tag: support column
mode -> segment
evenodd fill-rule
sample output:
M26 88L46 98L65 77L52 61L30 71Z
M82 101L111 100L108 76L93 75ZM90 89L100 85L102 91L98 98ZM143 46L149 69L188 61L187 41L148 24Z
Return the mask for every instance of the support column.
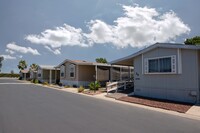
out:
M109 78L110 82L112 82L112 69L113 69L111 65L110 72L110 80Z
M121 71L122 73L122 68L120 66L120 81L122 81L122 76Z
M98 71L97 66L96 64L95 69L96 74L95 77L96 82L98 80L97 77L98 79L97 73L98 75L97 69Z
M52 82L52 70L50 70L49 79L49 84L53 83Z
M26 80L26 73L24 73L24 80Z
M56 84L57 76L57 68L55 68L55 82Z

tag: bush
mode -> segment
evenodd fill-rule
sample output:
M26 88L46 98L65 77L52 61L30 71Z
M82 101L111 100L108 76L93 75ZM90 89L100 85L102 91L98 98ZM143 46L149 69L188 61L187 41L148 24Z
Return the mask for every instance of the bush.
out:
M78 93L80 93L84 91L86 89L82 86L81 85L78 89Z
M70 88L70 86L68 85L63 86L66 88Z
M38 84L39 83L38 79L33 79L33 83Z
M60 81L58 85L61 86L59 87L63 86L61 82Z
M93 82L92 81L89 85L90 90L96 91L97 90L101 87L100 83L97 81Z
M14 74L8 73L0 73L0 77L10 77L17 78L21 76L18 74L16 74L12 73Z
M73 85L72 88L77 88L77 85Z
M48 82L43 82L43 85L49 85Z

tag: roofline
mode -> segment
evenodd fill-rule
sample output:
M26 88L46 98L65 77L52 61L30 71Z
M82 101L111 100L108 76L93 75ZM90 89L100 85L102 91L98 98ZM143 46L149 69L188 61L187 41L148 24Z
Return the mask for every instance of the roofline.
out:
M46 70L56 70L56 67L54 66L50 66L46 65L48 66L42 65L38 65L39 68Z
M141 50L140 50L137 52L128 56L121 58L118 59L113 61L109 62L110 64L114 64L118 62L132 58L133 58L139 55L147 52L153 49L158 48L171 48L186 49L191 49L196 50L200 49L200 46L189 45L174 43L175 44L171 43L156 43L154 44L149 46Z

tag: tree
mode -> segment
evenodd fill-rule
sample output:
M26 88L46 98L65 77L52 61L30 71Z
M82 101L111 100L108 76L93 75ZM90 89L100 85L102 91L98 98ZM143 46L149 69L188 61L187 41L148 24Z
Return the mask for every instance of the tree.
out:
M195 37L187 39L186 39L184 43L188 45L200 45L200 36L195 36Z
M30 65L30 70L36 71L38 69L38 65L34 63Z
M107 62L106 58L96 58L96 62L99 63L107 63Z
M19 69L22 70L26 69L27 68L27 64L25 60L20 60L18 66Z
M1 73L2 64L3 59L4 61L4 57L2 56L0 56L0 71Z

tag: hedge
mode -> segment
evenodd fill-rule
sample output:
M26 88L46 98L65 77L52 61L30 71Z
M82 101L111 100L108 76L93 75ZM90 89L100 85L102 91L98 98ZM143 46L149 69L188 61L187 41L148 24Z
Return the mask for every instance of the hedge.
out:
M19 77L21 75L17 74L5 73L0 73L0 77Z

